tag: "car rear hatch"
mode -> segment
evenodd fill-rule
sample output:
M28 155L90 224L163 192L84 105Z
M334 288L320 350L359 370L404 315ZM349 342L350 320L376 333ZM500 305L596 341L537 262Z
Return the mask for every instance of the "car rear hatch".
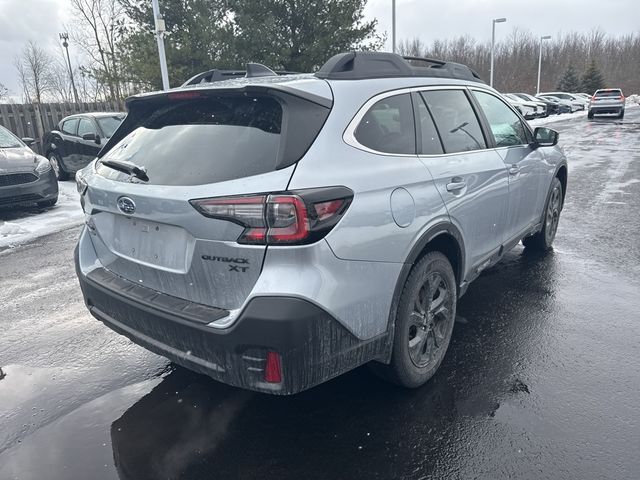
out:
M595 93L591 100L591 107L619 107L624 105L624 97L621 90L617 89L612 89L610 90L605 90L599 91Z
M92 241L102 267L133 283L170 296L204 305L231 310L241 306L258 278L267 246L238 243L247 227L230 220L205 216L194 204L194 200L243 195L250 198L258 193L285 191L296 163L311 145L328 116L332 101L330 90L323 80L310 79L281 85L265 82L258 85L232 81L220 86L177 91L133 98L128 102L129 114L100 154L94 171L81 173L88 186L84 199ZM235 205L237 215L256 207L249 202L245 205Z

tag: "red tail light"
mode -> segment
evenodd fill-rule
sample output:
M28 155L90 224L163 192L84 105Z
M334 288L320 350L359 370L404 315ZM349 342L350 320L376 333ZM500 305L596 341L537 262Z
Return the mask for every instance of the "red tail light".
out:
M352 191L344 187L331 187L276 194L197 199L190 202L200 213L208 217L230 221L246 227L237 241L243 244L266 244L273 245L313 243L326 235L337 223L346 211L353 197Z
M173 92L167 94L168 100L176 101L181 100L188 100L198 98L202 98L203 96L201 92L195 91L179 91Z
M278 353L270 350L267 354L265 367L264 374L264 381L268 383L282 383L282 375L281 358Z

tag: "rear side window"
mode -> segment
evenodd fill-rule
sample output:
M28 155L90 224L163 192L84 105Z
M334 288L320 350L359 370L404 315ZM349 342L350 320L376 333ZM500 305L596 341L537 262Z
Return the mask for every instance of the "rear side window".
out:
M362 145L378 152L397 154L415 154L415 126L412 103L409 94L402 94L385 98L377 102L369 109L360 122L354 134L357 141Z
M421 93L432 114L439 132L446 153L452 153L477 150L486 148L486 144L477 118L468 99L462 90L434 90Z
M145 167L151 184L172 185L195 185L219 182L265 173L276 169L281 137L283 109L278 99L266 96L251 96L229 95L171 102L156 109L104 156L104 160L127 161ZM104 174L109 167L99 166L99 172Z
M76 135L77 128L79 120L78 118L72 118L74 119L70 119L63 122L62 129L63 132L70 135Z
M476 91L472 92L481 107L487 119L497 147L504 147L528 144L528 140L524 126L519 118L503 101L492 95L484 92Z

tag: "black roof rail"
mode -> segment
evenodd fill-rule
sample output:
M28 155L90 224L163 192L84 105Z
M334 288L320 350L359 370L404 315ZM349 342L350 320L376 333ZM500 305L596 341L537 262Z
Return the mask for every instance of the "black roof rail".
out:
M298 74L299 72L288 71L284 70L273 70L259 63L246 63L246 70L232 70L212 69L198 74L189 79L180 86L183 87L204 83L210 83L227 80L234 78L251 78L273 76L281 75Z
M341 80L357 80L378 78L423 77L451 78L484 83L478 74L467 66L462 64L433 59L418 57L403 57L395 53L381 52L348 52L335 55L328 60L315 74L318 78ZM432 64L424 67L412 65L416 62Z

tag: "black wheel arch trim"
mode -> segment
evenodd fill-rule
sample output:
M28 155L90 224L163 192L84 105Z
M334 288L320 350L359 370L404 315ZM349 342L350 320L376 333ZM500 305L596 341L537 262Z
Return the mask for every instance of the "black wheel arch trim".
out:
M447 234L453 237L457 243L459 259L458 271L454 268L459 295L464 291L464 286L465 281L464 277L466 257L463 237L459 229L451 222L444 221L434 225L424 232L414 245L406 258L397 280L395 286L388 318L387 333L387 348L385 354L385 363L389 363L391 359L396 315L401 294L412 267L419 259L425 251L426 246L440 235Z

